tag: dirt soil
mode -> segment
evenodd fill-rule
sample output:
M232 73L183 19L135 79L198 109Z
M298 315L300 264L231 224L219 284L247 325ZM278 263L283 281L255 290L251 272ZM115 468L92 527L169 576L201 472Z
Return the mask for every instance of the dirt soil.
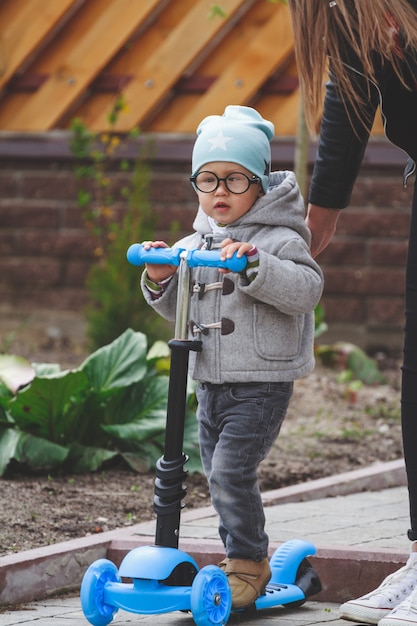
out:
M388 383L374 387L363 386L357 391L350 389L349 384L338 382L338 372L320 365L308 378L297 381L287 417L275 446L260 467L259 478L262 491L274 489L397 459L402 457L401 431L399 416L399 390L400 372L398 359L381 354L377 358ZM92 475L52 475L46 476L9 474L0 480L1 503L0 514L0 556L134 524L154 518L153 497L154 474L135 474L120 466L114 466ZM49 333L48 338L19 345L19 341L14 341L10 351L40 362L58 362L64 367L76 366L83 360L82 349L79 344L57 334ZM203 475L193 474L186 479L188 491L185 501L187 508L207 506L210 501L206 481Z

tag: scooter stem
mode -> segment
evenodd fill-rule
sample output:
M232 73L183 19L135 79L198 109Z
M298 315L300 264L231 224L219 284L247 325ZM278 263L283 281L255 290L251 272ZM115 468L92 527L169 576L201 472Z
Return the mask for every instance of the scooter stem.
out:
M202 347L201 341L188 340L187 335L190 277L190 271L186 258L186 254L182 252L178 270L178 282L175 337L167 343L171 350L171 360L167 412L164 455L157 462L156 469L154 509L157 514L155 544L167 547L178 547L179 537L180 515L183 506L182 501L186 493L186 488L183 483L188 472L183 468L188 458L183 452L184 429L186 409L186 397L189 354L190 350L201 351Z

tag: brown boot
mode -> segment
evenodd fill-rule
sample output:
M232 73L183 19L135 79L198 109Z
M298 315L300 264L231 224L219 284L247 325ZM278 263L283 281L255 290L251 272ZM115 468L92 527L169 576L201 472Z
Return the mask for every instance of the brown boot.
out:
M226 573L231 588L232 596L232 608L237 609L246 607L254 603L257 598L265 592L265 588L271 577L271 572L268 559L266 558L260 562L241 559L225 558L218 566Z

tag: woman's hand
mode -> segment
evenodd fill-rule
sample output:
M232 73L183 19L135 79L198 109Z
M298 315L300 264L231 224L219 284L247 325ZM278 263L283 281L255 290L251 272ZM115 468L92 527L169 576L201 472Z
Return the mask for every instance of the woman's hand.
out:
M309 204L306 220L306 223L311 232L312 237L311 244L311 253L314 258L327 247L336 231L336 225L341 212L341 210L339 209L324 208L317 205Z

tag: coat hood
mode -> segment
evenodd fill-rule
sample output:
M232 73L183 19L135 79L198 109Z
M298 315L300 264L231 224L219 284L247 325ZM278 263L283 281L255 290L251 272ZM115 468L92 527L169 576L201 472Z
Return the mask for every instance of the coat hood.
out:
M311 236L309 230L304 221L305 213L304 202L294 172L290 171L277 171L271 173L267 193L256 201L248 212L236 221L226 226L224 231L225 237L230 236L241 227L258 230L262 226L279 227L287 227L297 232L309 245ZM199 207L193 226L196 231L202 235L212 232L207 216L203 210Z

